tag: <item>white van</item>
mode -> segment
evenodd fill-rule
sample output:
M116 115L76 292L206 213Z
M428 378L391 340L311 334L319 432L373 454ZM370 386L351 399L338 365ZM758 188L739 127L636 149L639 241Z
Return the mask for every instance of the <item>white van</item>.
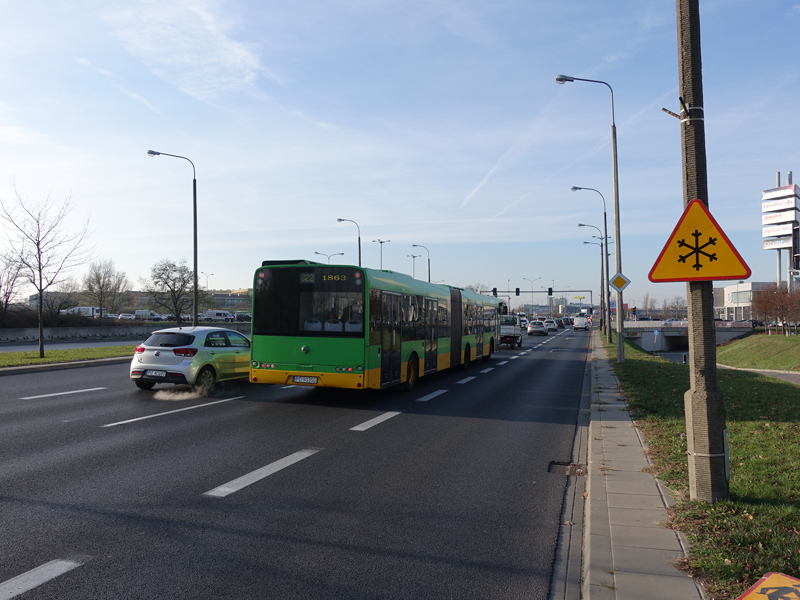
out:
M148 321L156 320L159 321L161 320L161 315L153 310L136 310L134 313L136 319Z
M213 322L234 322L235 320L234 315L227 311L219 310L207 310L205 314L205 320Z
M587 317L583 316L584 315L579 315L574 318L573 326L573 330L583 329L589 331L589 323Z

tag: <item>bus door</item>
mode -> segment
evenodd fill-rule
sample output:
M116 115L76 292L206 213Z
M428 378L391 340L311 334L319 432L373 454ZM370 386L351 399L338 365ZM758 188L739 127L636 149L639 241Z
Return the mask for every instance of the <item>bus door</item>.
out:
M480 306L473 306L474 311L473 324L476 334L476 357L480 359L483 355L484 325L485 323L484 308Z
M462 320L463 315L462 298L459 288L450 288L451 300L451 359L450 366L452 368L462 365L462 348L461 348L463 329Z
M382 295L382 324L381 377L381 386L392 385L400 381L401 361L401 295L384 291Z
M425 348L424 373L435 372L438 367L438 349L437 336L438 324L437 320L438 316L438 300L425 297Z

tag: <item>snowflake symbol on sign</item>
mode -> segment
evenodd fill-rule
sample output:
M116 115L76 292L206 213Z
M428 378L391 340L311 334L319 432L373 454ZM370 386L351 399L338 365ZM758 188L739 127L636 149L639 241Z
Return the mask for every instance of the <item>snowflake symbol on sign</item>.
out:
M698 271L704 266L700 263L700 255L706 256L710 263L717 259L716 253L709 254L709 253L703 251L703 249L710 245L716 245L717 238L713 238L709 236L708 241L704 244L700 245L699 239L702 234L697 229L692 235L695 239L694 246L686 243L685 239L676 241L680 247L684 247L692 250L686 255L681 255L677 262L686 263L686 259L694 255L695 257L695 264L691 265Z

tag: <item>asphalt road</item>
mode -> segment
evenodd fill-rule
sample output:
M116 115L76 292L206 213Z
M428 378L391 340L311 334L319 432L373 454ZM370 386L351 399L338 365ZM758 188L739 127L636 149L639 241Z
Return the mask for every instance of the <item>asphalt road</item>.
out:
M590 333L565 331L545 338L525 338L523 349L501 350L490 361L473 363L469 370L446 372L421 379L416 391L343 392L284 386L229 385L210 398L199 398L178 387L140 391L128 380L128 364L3 376L0 401L0 598L48 599L197 598L365 598L548 599L567 476L547 471L551 461L570 462Z

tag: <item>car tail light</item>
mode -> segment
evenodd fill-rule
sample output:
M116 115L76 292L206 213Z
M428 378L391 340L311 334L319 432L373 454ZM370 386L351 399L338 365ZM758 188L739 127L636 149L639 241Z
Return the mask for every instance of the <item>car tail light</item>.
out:
M177 348L173 350L175 355L185 357L194 357L199 350L196 348Z
M137 346L135 350L135 354L140 354L144 353L145 349L144 346Z

